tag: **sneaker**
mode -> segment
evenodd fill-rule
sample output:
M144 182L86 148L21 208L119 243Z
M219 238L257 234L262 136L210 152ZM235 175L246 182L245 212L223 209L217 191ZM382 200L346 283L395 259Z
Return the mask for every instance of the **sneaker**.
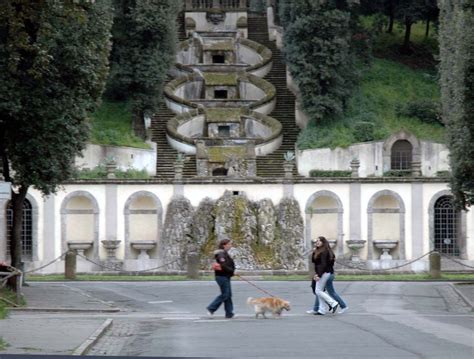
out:
M214 313L209 310L207 310L207 315L210 317L212 317Z
M333 313L336 313L337 308L338 310L339 304L337 304L333 307L332 307L330 311Z
M346 312L349 308L350 307L344 307L346 308L341 308L338 313L338 314L342 314Z
M312 313L315 315L322 315L320 316L324 315L324 314L318 311L319 312Z
M312 308L311 310L307 310L306 313L309 314L315 314L316 313Z
M227 319L233 319L237 317L235 316L237 315L233 314L229 316L224 317Z

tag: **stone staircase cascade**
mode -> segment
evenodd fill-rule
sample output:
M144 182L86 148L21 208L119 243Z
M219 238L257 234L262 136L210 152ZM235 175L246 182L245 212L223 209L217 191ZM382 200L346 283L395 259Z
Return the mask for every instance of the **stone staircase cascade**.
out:
M276 47L275 43L268 40L267 22L266 17L253 15L248 17L248 38L269 48L273 54L272 60L273 64L272 69L264 78L275 86L277 93L277 100L275 108L270 115L281 123L283 127L283 143L275 152L262 157L257 157L257 176L264 177L283 178L284 174L283 165L285 152L295 150L295 144L299 130L295 123L295 97L288 89L286 83L286 69L281 51ZM152 141L157 142L157 179L170 180L174 177L174 165L178 152L169 145L166 138L166 124L175 114L162 103L156 115L152 118L151 125ZM184 167L183 178L191 178L196 176L196 157L188 155ZM179 41L186 39L184 31L184 17L181 13L177 21ZM292 174L297 175L296 165Z
M275 86L277 93L277 100L275 108L270 115L281 123L283 127L283 141L279 149L266 156L257 158L257 175L263 177L282 177L284 173L283 169L284 155L287 151L295 151L295 144L299 130L295 122L295 96L288 90L286 82L286 68L281 51L276 46L276 44L268 39L268 30L266 17L262 16L253 16L248 18L248 38L261 44L269 48L273 54L272 58L273 64L272 69L264 78ZM293 175L297 175L296 165L293 171Z

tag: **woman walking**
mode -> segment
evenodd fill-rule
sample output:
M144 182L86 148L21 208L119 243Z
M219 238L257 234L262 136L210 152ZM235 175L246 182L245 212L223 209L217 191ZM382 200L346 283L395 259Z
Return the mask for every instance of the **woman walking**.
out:
M319 236L315 244L315 249L312 256L312 261L315 266L315 272L314 279L316 283L315 294L316 294L319 308L316 308L316 302L315 305L314 315L325 315L325 310L323 305L324 301L329 307L329 311L335 313L339 305L337 301L327 293L325 291L328 280L334 271L333 268L335 257L326 238L322 236Z
M228 252L232 246L232 243L230 239L224 239L219 242L218 248L214 253L216 262L213 265L215 273L215 279L220 289L221 294L216 297L212 303L208 305L207 310L209 315L212 316L222 303L224 303L225 317L229 319L234 318L231 285L231 278L234 274L235 269L235 265L233 260L230 256Z

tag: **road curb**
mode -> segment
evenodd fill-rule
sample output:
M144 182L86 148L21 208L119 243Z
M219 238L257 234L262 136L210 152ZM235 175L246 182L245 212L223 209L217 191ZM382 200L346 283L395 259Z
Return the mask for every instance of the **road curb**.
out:
M72 353L73 356L78 356L85 355L92 347L103 335L106 331L112 324L113 320L109 318L104 321L101 326Z
M44 312L67 313L114 313L122 311L120 308L93 308L89 309L77 308L52 308L30 307L8 307L7 310L11 312Z
M457 284L455 283L450 283L451 286L458 295L463 299L465 303L471 307L471 310L474 310L474 303L471 302L468 297L464 295L461 290L457 288Z

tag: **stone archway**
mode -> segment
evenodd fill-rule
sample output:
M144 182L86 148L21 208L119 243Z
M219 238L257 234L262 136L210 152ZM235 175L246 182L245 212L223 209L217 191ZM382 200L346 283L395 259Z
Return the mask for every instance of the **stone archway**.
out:
M367 259L372 260L374 256L373 246L374 236L385 235L378 230L379 227L374 228L375 217L380 216L379 220L383 221L383 217L385 216L397 217L398 221L398 225L393 228L390 226L391 221L384 222L387 227L384 231L390 231L391 227L393 232L398 231L398 238L389 238L392 239L398 239L398 247L399 259L403 260L406 258L405 241L405 206L403 200L399 194L390 190L383 190L376 193L370 198L367 209L368 219L367 241L368 246ZM391 200L392 198L395 202L395 206ZM386 239L384 238L374 238L377 239ZM385 196L387 200L383 201ZM388 204L385 207L384 202Z
M383 144L383 172L388 172L391 168L391 160L392 148L395 143L402 140L409 142L412 147L411 164L421 164L421 144L417 137L410 133L404 130L400 130L400 131L391 135L387 139Z
M161 202L157 196L154 193L146 191L139 191L132 194L127 200L124 206L124 221L125 231L124 235L125 247L125 259L130 259L132 255L131 247L131 241L138 239L143 240L152 240L156 241L156 249L161 238L163 209ZM149 224L149 228L140 228L140 224L144 224L145 222ZM151 223L147 221L151 219ZM139 236L142 238L134 238Z
M305 209L305 220L306 224L305 231L305 237L306 247L309 248L311 241L311 239L317 235L323 235L330 240L332 239L336 239L336 248L337 256L342 257L344 248L343 241L343 207L340 198L333 192L325 190L321 190L311 195L306 204ZM319 224L321 228L318 233L315 232L313 227Z
M98 203L93 195L86 191L76 191L67 195L62 202L60 211L61 217L61 241L62 253L68 250L67 240L92 241L93 245L92 250L92 258L99 258L99 208ZM72 229L72 219L76 220L74 229Z

